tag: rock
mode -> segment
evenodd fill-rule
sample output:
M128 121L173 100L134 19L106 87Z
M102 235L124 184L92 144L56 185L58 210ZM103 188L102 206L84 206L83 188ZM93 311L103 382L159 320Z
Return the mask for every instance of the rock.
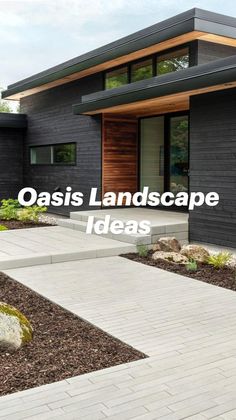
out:
M179 242L176 238L172 237L163 237L159 239L155 245L154 243L153 250L156 251L173 252L177 252L177 253L181 250L181 246Z
M198 262L206 262L210 254L205 248L199 245L186 245L181 249L180 253L185 256L190 260L192 259Z
M27 319L22 313L12 306L2 302L0 302L0 350L9 351L15 350L19 348L26 343L32 340L33 333L33 329L30 323Z
M232 267L236 269L236 257L234 256L233 255L230 261L229 261L227 265Z
M158 260L158 259L167 261L172 262L178 264L184 264L188 263L188 258L181 254L177 252L172 252L156 251L152 256L152 257L154 260Z

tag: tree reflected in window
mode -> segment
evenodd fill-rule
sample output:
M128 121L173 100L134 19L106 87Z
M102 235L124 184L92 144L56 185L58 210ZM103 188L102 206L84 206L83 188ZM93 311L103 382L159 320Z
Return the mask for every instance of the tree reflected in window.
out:
M147 59L149 60L141 61L136 63L131 66L131 82L134 82L150 78L153 76L153 70L152 59Z
M189 52L188 48L185 48L180 50L162 55L158 57L157 58L157 75L160 75L172 72L175 72L189 67Z
M124 85L128 83L128 69L127 67L123 67L106 73L105 80L105 89L109 89L116 88L120 86Z

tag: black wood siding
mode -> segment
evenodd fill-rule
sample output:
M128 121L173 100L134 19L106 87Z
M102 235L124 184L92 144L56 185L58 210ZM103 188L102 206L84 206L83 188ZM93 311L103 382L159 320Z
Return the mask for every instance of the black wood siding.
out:
M67 186L71 186L75 191L82 191L85 195L85 201L83 209L87 209L87 198L91 187L97 187L101 193L101 117L79 116L73 115L71 105L81 100L81 96L102 89L102 75L98 74L93 76L69 83L25 98L21 100L21 111L27 114L28 118L28 128L25 140L24 155L24 185L30 185L38 191L46 191L53 192L58 186L63 192ZM29 160L29 147L39 145L61 143L66 143L68 142L76 142L77 146L77 162L76 166L70 166L30 165ZM66 213L82 209L82 207L64 208L53 207L53 211L61 213Z
M234 47L228 46L226 45L203 41L198 41L198 45L197 48L198 54L197 52L198 57L197 64L203 64L219 59L228 57L236 54L236 48Z
M232 89L219 92L196 96L191 97L190 116L190 191L202 191L206 193L210 191L215 191L219 193L220 197L220 204L216 207L202 207L190 212L190 240L207 242L222 245L236 247L236 112L236 89Z
M17 198L18 192L22 188L23 182L23 130L18 128L0 128L0 166L1 170L0 179L0 199Z

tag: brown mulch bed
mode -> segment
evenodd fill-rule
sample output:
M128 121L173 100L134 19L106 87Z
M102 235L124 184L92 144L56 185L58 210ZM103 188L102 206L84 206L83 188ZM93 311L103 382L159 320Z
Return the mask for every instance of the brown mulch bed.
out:
M38 222L26 222L15 220L11 220L7 221L2 219L0 219L0 225L2 225L6 227L10 230L19 229L33 228L38 227L52 226L52 225L48 223Z
M232 267L228 266L224 268L217 269L207 264L203 264L198 263L198 271L188 271L184 265L176 264L168 261L158 260L153 260L152 257L153 251L149 251L148 256L146 257L141 257L136 253L130 253L122 255L124 257L131 260L151 266L192 278L208 283L221 287L226 288L232 290L236 290L236 269Z
M0 395L3 395L50 383L97 370L145 358L145 355L99 329L55 304L42 297L30 289L11 279L0 272L0 300L14 306L23 312L32 323L34 330L34 337L32 342L13 353L0 351Z

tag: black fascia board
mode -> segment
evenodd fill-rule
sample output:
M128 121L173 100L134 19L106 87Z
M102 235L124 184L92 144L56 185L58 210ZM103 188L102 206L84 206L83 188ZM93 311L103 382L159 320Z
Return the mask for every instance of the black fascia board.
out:
M73 105L73 113L76 114L88 113L94 111L144 100L151 99L182 92L214 86L220 84L228 83L236 81L236 56L232 56L224 59L216 60L216 61L182 70L177 72L155 77L145 80L106 91L101 91L96 94L93 94L82 97L82 102L78 104Z
M186 33L194 31L194 20L192 16L188 19L184 20L171 26L156 31L152 33L131 39L128 37L123 38L124 42L117 41L95 50L52 68L16 83L8 86L8 90L2 91L2 98L6 98L10 96L54 81L70 75L74 73L79 72L103 63L123 56L136 51L164 41Z
M0 127L3 128L26 128L27 126L27 116L24 114L4 113L0 113Z
M62 78L77 72L81 71L122 56L178 36L195 30L199 31L208 32L220 35L227 33L227 36L231 36L236 38L236 18L214 13L200 9L195 8L185 12L156 24L87 53L39 73L13 84L9 85L7 90L1 93L3 98L16 94L35 87L43 85Z

